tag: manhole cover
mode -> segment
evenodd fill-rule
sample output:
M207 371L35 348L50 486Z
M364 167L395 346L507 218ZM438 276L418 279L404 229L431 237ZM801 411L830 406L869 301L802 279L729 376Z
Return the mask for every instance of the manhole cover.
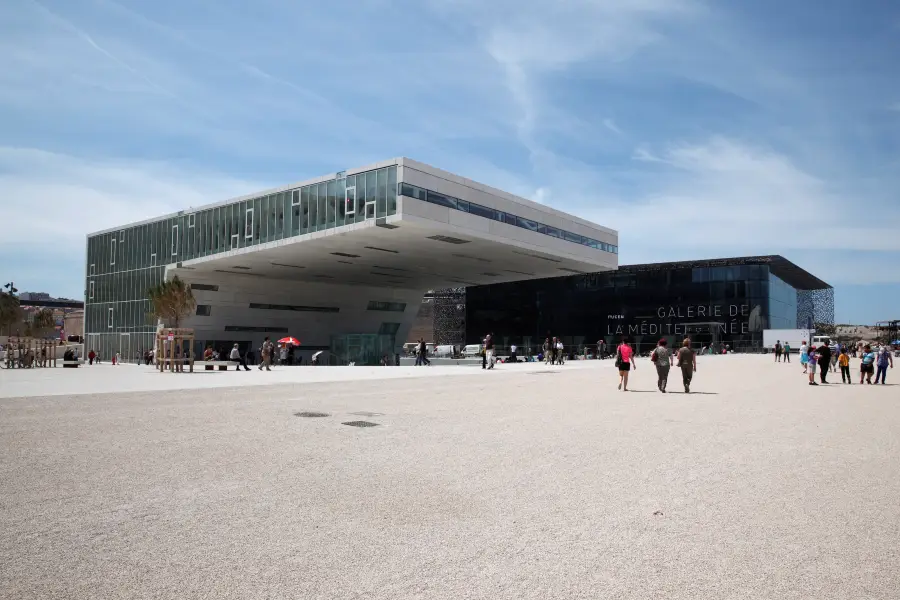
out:
M344 422L341 424L356 427L372 427L380 425L372 422L364 421L350 421L348 422Z
M327 413L317 412L299 412L294 414L294 416L299 417L312 418L323 417L327 417L331 416Z
M348 413L356 416L373 417L383 416L383 413L372 412L361 411L359 412L358 412Z

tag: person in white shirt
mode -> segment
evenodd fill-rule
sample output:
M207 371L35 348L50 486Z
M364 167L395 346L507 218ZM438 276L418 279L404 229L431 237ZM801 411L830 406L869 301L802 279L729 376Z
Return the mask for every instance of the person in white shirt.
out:
M560 339L557 343L557 361L559 365L564 364L564 345Z
M238 363L236 366L236 371L239 371L242 366L246 372L250 370L247 365L245 359L241 354L239 349L239 345L235 343L231 351L229 356L230 360Z
M510 346L510 353L509 362L518 362L517 355L517 346L513 344L513 345Z

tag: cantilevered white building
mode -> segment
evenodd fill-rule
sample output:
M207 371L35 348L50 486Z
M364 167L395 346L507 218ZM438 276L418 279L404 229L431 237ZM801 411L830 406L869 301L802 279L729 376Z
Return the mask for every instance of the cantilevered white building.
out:
M235 342L256 350L266 335L275 340L290 335L302 340L301 357L325 349L326 363L371 362L400 350L426 290L617 269L618 232L537 203L406 158L399 158L92 234L87 239L85 343L106 357L117 351L127 360L151 346L156 326L148 317L147 288L175 274L191 284L199 307L183 326L195 328L198 354L207 343L226 348Z

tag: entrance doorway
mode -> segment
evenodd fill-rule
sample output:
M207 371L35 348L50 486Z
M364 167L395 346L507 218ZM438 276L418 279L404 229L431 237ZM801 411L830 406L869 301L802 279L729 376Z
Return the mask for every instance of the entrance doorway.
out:
M717 352L721 351L720 323L711 322L709 323L685 323L679 325L685 330L685 337L689 337L695 350L712 346ZM680 346L680 342L676 345Z

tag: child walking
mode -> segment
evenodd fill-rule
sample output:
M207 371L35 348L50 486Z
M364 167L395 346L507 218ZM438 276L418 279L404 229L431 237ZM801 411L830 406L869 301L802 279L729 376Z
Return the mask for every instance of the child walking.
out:
M850 369L849 355L847 353L846 345L841 350L838 360L840 368L843 383L852 384Z

